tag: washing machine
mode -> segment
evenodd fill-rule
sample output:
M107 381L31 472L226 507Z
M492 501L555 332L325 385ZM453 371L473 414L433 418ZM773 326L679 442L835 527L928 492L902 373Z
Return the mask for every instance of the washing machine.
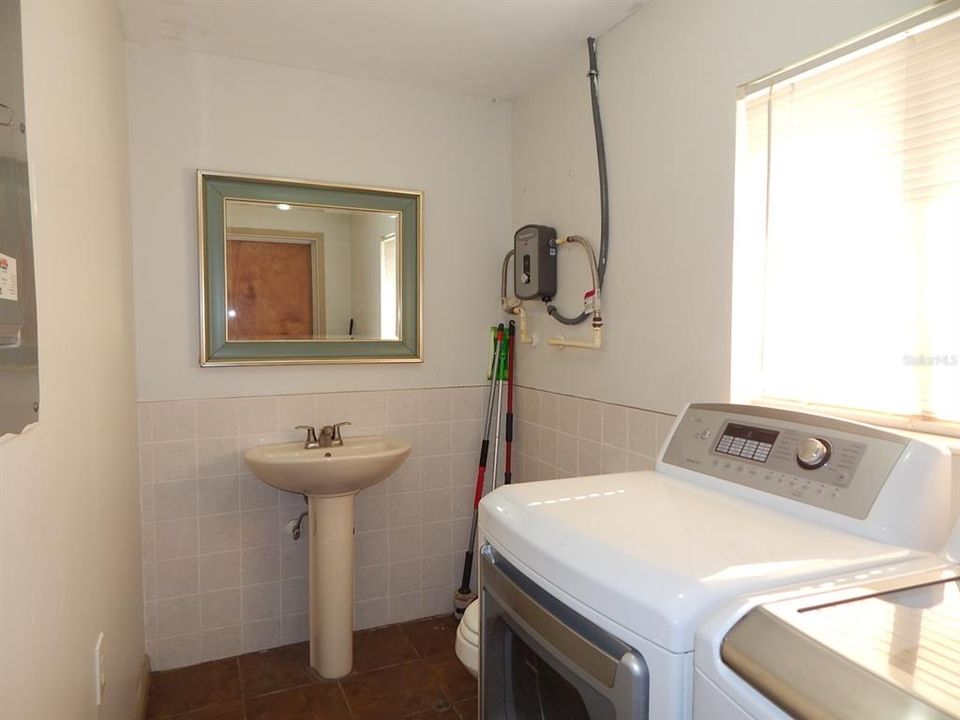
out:
M692 717L696 628L732 599L864 571L879 579L896 576L939 549L949 530L949 456L941 449L894 433L847 421L756 406L692 403L677 418L652 470L508 485L488 495L480 505L480 701L482 718L592 720L688 719Z
M899 566L896 572L865 570L732 601L699 629L695 643L694 720L811 720L821 718L913 718L927 720L960 720L960 518L942 555L922 557Z

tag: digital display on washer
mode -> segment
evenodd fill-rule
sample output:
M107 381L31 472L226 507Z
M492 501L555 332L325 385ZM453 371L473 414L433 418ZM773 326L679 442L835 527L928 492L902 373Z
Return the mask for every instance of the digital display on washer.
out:
M748 426L735 423L727 423L715 449L717 453L765 463L779 435L778 431Z

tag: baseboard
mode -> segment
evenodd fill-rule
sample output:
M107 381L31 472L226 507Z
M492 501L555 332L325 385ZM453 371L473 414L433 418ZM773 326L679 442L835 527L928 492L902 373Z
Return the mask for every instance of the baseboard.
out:
M148 655L144 655L138 685L138 693L135 720L146 720L149 699L150 679L151 670L150 659Z

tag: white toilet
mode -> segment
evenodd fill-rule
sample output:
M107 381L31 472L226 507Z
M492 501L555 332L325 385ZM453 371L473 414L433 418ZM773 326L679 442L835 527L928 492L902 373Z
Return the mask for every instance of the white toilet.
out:
M465 610L458 627L455 645L456 655L469 672L476 678L479 672L480 616L480 607L479 600L474 600Z

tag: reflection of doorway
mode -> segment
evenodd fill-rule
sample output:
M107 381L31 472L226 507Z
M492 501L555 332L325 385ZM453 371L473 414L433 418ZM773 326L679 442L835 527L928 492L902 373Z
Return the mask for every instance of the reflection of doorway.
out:
M384 340L398 340L398 329L397 300L398 294L397 271L397 238L396 233L389 233L381 237L380 248L380 338Z
M227 297L227 341L282 339L311 339L325 334L323 238L323 234L251 229L228 229L226 255Z

